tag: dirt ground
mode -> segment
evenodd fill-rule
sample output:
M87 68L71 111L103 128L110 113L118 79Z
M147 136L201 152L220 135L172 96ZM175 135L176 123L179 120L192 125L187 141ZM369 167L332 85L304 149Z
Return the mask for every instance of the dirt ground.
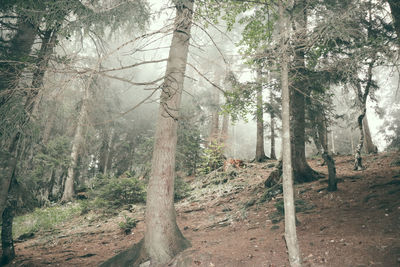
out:
M326 179L310 183L295 186L296 198L307 208L297 214L299 223L297 230L304 266L400 266L400 166L391 166L392 159L399 156L392 153L365 156L364 163L367 168L363 171L352 171L353 161L351 156L335 156L339 181L337 192L326 192ZM198 178L191 183L195 189L189 197L176 204L178 223L184 235L190 240L192 246L178 257L190 259L191 266L289 266L284 238L284 223L277 214L275 203L281 199L281 195L268 202L258 203L264 190L263 182L272 170L271 162L257 164L248 163L246 168L237 169L237 176L232 175L229 179L217 184L206 179L202 180ZM143 237L144 225L144 206L135 206L134 211L125 211L116 217L105 221L96 219L96 214L89 214L76 218L52 231L37 233L34 238L16 244L17 258L8 266L95 266L137 242ZM125 215L141 220L131 234L126 235L118 228L118 222L123 220ZM326 166L321 166L321 159L310 160L310 164L315 170L327 174Z

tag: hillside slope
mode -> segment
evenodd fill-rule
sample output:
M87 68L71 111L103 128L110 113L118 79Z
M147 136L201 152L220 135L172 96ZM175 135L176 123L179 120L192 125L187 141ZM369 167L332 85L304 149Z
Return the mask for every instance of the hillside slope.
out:
M358 172L352 171L353 159L349 156L336 156L337 172L339 180L338 191L331 193L326 191L326 179L310 183L295 186L298 209L298 236L305 266L400 266L400 166L393 164L396 158L400 160L400 154L384 153L365 157L366 170ZM272 162L258 164L249 163L243 168L231 170L227 173L217 172L207 177L192 179L191 184L194 189L191 195L176 205L178 223L184 234L192 242L192 247L177 257L171 265L176 266L183 262L190 262L189 266L288 266L285 243L283 237L284 227L280 211L281 205L281 194L267 202L260 201L265 190L263 183L265 179L272 170ZM144 206L135 206L134 210L124 211L117 217L103 221L96 219L95 213L75 218L51 231L38 233L31 239L16 244L17 257L10 266L95 266L143 238L144 222ZM125 217L134 217L141 220L131 234L127 235L120 230L117 223ZM326 167L320 166L321 160L310 160L310 166L323 173L327 173Z

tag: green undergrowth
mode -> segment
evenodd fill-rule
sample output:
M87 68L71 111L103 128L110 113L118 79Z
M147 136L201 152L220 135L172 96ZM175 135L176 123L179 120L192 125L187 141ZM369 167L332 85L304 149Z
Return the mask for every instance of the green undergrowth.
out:
M51 230L65 222L70 221L74 217L81 215L81 207L77 202L72 204L64 205L65 206L57 205L52 207L42 208L37 208L32 212L24 215L18 216L14 218L13 229L13 233L14 239L24 234L29 234L34 233L40 231L47 231Z

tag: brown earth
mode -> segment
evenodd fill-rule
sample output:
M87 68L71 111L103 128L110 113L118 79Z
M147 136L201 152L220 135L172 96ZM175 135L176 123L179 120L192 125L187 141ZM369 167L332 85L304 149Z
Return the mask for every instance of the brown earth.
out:
M337 175L340 180L337 192L326 192L326 179L310 183L295 186L296 199L301 201L304 211L297 213L299 224L297 229L304 266L400 266L400 166L389 165L400 154L382 153L383 154L366 156L364 160L366 169L362 171L352 171L353 161L351 156L336 156ZM245 168L236 169L238 176L229 176L227 181L221 178L219 184L210 176L201 180L192 178L191 183L195 189L188 198L176 204L178 223L183 233L192 242L192 247L177 257L176 262L191 262L190 266L289 266L284 238L284 224L276 212L275 203L281 199L281 195L268 202L258 203L264 191L263 182L272 170L270 162L256 164L248 163ZM76 218L52 231L37 233L33 239L16 244L17 257L10 266L95 266L137 242L143 237L144 225L143 218L144 206L135 206L135 210L122 212L119 216L106 220L101 220L95 213ZM127 235L120 230L117 223L123 220L123 215L137 218L141 220L131 234ZM310 160L310 165L316 170L326 174L326 167L320 166L321 160Z

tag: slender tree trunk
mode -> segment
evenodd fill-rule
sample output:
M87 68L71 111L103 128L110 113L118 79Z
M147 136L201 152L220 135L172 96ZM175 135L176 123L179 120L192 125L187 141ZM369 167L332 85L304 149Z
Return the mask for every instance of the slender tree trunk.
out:
M355 153L355 157L354 170L361 170L363 169L361 152L363 147L364 139L363 122L362 124L366 111L366 109L363 109L363 111L358 117L358 126L360 134L360 138Z
M257 69L257 75L258 83L256 104L257 108L256 109L257 129L256 150L255 162L264 162L267 158L265 154L264 147L264 132L263 113L264 115L263 108L263 101L261 77L261 71Z
M273 110L271 108L270 115L270 126L271 140L270 138L271 145L270 158L275 160L276 159L275 144L275 115ZM270 101L271 105L274 101L274 98L272 88L270 91Z
M397 37L400 41L400 2L397 0L388 0L388 1L391 11L393 22L394 27L397 35Z
M361 170L363 169L361 152L363 147L364 142L364 138L363 122L366 112L367 105L366 105L370 90L372 86L373 81L372 80L373 70L374 64L376 60L376 55L373 55L372 59L368 66L367 77L367 81L364 92L362 90L362 85L360 81L355 84L356 92L361 112L357 119L358 126L360 134L359 142L356 149L355 154L354 170Z
M57 29L46 30L43 37L41 47L39 52L35 70L33 74L32 83L31 89L29 90L26 103L25 105L25 109L29 115L35 115L35 111L37 110L37 105L40 103L37 99L40 90L43 85L44 77L48 64L57 40Z
M296 230L296 222L294 196L293 183L293 176L290 135L290 96L289 89L288 66L288 53L287 49L288 37L288 27L289 25L287 16L284 12L283 2L279 2L280 29L281 41L281 48L283 51L281 55L281 74L282 96L282 137L283 181L282 179L283 186L285 221L285 238L289 256L289 262L292 267L301 266L301 262L299 246L298 244Z
M7 198L13 172L14 172L14 167L16 164L16 160L13 154L8 151L0 151L0 214L2 214L7 204Z
M42 145L47 145L50 139L51 133L53 129L55 121L57 117L57 110L56 103L50 103L50 113L46 121L42 136Z
M331 146L332 154L336 154L335 146L334 133L333 129L331 129L331 141L332 145Z
M10 200L12 201L7 201L9 202L7 206L4 210L2 214L2 227L1 231L2 251L2 255L0 263L1 266L8 264L9 262L15 258L15 250L13 240L12 231L12 227L14 215L14 211L16 206L16 201L14 200ZM11 197L11 194L9 194L9 197Z
M103 143L100 151L100 155L99 170L102 174L106 175L110 168L111 158L111 152L112 144L114 136L114 129L112 128L109 130L111 131L105 130L103 138Z
M3 203L1 211L2 217L2 231L1 235L2 247L2 256L0 261L0 265L6 264L12 260L15 256L15 252L12 235L13 219L16 206L17 202L17 184L16 177L17 163L21 153L20 152L21 150L20 145L21 135L18 131L14 136L10 143L8 150L8 154L10 157L8 161L9 166L5 170L9 176L5 176L6 180L8 177L8 184L7 191L4 195L5 199L4 204Z
M351 149L351 153L350 151L351 154L354 153L355 149L354 151L354 143L353 132L351 128L350 130L350 135Z
M163 266L178 253L188 247L190 244L183 236L176 223L176 215L174 205L174 193L175 163L177 136L177 124L179 116L179 112L190 39L190 30L192 22L193 8L193 0L182 0L180 1L175 1L176 7L175 29L173 33L162 94L161 94L159 114L155 138L155 142L152 163L152 170L149 182L147 194L146 217L145 248L151 260L151 266Z
M18 84L20 76L26 64L26 60L30 53L36 36L36 28L25 18L20 18L18 24L16 33L10 42L10 46L6 51L4 55L5 62L0 62L0 107L4 105L12 96L12 92ZM11 140L11 146L6 150L0 151L0 214L2 214L6 206L6 202L9 189L17 161L14 156L17 142L18 142L21 135L18 131Z
M5 53L3 57L5 60L2 62L0 62L0 106L6 103L8 99L12 96L12 91L18 84L21 74L25 67L35 39L36 35L36 30L34 26L26 18L22 17L19 20L17 27L17 31L13 38L11 39L9 48L5 50Z
M226 112L223 116L221 132L220 137L220 141L224 146L224 151L226 154L227 148L228 135L229 125L229 114L226 114Z
M377 148L374 144L372 140L368 122L367 115L365 114L363 121L364 139L364 148L366 153L369 154L373 153L377 153Z
M328 168L328 186L327 190L331 192L335 191L337 190L337 186L336 171L335 162L333 158L329 153L328 146L328 140L327 121L325 115L320 113L321 114L317 114L318 126L318 139L322 148L322 152L321 155Z
M83 129L87 116L88 103L90 96L90 90L91 82L88 82L85 88L80 110L76 127L73 142L72 141L71 161L68 169L68 173L64 184L64 188L62 197L61 202L67 202L72 200L75 194L74 187L76 172L79 156L80 151L83 140ZM94 78L89 78L90 80Z
M270 120L271 134L271 138L270 143L271 141L271 147L270 158L275 160L276 159L275 146L275 117L273 112L271 112L270 115Z
M217 142L218 142L219 130L219 92L213 88L213 102L211 123L210 138L210 143Z

